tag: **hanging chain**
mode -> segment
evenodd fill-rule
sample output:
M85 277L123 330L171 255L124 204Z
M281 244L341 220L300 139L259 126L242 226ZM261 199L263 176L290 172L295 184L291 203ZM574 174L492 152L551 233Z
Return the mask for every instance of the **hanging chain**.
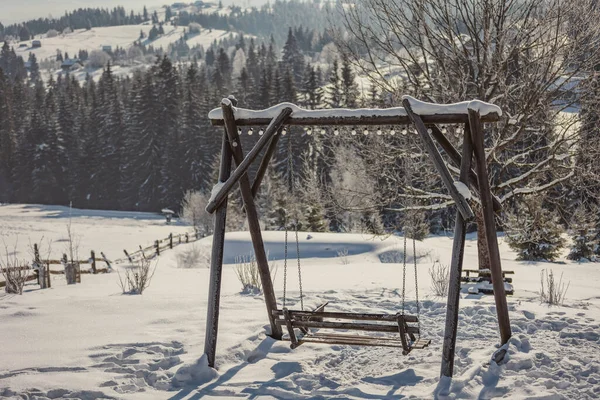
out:
M301 269L300 256L300 252L298 234L298 223L296 219L296 230L295 228L296 242L297 258L298 272L299 284L300 296L301 310L304 310L303 299L304 295L303 294L302 280Z
M414 237L414 232L413 234L413 256L414 262L415 284L415 293L416 301L417 315L417 319L419 334L419 338L420 336L420 330L421 326L420 319L420 314L419 293L418 287L417 268L416 243L416 241Z
M406 314L405 313L405 305L406 275L406 262L407 258L406 255L407 241L406 236L406 232L404 232L404 241L403 262L403 269L402 290L402 315Z
M287 218L287 214L286 212L285 221L285 239L284 244L285 242L284 257L284 268L283 289L283 308L287 307L286 306L286 302L287 270L288 248L288 239Z

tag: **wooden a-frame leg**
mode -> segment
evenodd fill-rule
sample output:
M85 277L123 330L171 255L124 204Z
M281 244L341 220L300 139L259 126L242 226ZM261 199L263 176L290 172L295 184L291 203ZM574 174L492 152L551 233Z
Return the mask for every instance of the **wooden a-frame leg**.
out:
M220 205L215 214L214 225L214 230L211 259L208 303L205 336L205 346L204 351L207 356L209 367L215 367L216 349L220 300L220 296L226 224L227 204L227 198ZM224 131L223 135L221 161L219 175L219 181L223 182L228 179L231 171L232 157L227 134Z
M490 266L499 326L502 344L506 344L512 335L511 330L502 272L501 262L497 238L496 230L490 185L488 179L487 166L482 128L482 124L479 113L477 111L469 109L469 120L477 168L484 225L484 227L479 227L485 230L487 243L490 259Z
M466 228L466 222L461 213L457 212L456 217L449 283L447 306L441 369L441 376L452 377L453 373L456 341L458 324L458 319L461 281L461 277L464 255ZM460 182L467 184L471 170L471 165L473 149L469 124L466 124L463 145L463 151L460 169Z
M277 304L267 258L262 237L258 216L250 182L247 174L243 174L239 180L239 185L245 209L254 251L262 286L264 298L271 329L271 337L281 341L282 335L282 330L280 326L276 324L273 311L277 309ZM243 154L231 103L222 103L222 107L225 124L231 147L233 157L238 166L243 162ZM285 121L284 117L281 123Z

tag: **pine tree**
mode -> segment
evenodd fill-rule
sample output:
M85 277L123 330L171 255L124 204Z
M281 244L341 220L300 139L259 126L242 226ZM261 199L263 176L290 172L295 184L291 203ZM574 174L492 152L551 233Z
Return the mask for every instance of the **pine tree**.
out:
M38 65L37 59L34 53L30 53L29 55L29 59L28 61L30 66L29 69L29 75L30 81L34 84L39 80L41 79L39 64Z
M282 96L281 101L295 103L297 99L297 93L293 75L290 68L286 68L283 76L282 83Z
M304 99L303 103L307 108L311 109L315 109L319 107L321 103L323 93L318 81L318 77L315 68L309 65L306 70L306 74L305 79L303 83L302 92Z
M584 260L592 261L596 261L596 254L600 245L598 240L596 231L597 217L598 209L589 210L581 204L575 211L572 218L572 224L571 229L573 241L570 252L567 258L571 260L578 261Z
M249 76L246 67L244 67L241 72L237 80L237 84L235 92L235 95L239 102L239 105L244 106L248 104L247 102L250 97L251 89Z
M527 196L521 204L522 208L510 215L507 223L506 238L507 242L512 249L517 252L517 257L520 260L537 261L543 260L552 261L556 260L565 244L565 240L561 236L564 231L560 223L557 215L553 212L543 207L543 196L535 195L537 196Z
M355 75L353 71L350 63L348 57L342 57L341 80L341 106L349 108L355 108L357 105L357 101L359 94L358 87L355 81Z
M288 36L286 42L284 46L283 53L282 62L284 66L289 68L293 71L294 79L297 84L301 84L302 80L304 76L304 70L305 66L304 57L299 47L293 32L292 28L290 27L288 32Z
M146 6L144 6L143 9L143 21L145 22L149 20L149 17L148 12Z
M333 62L332 68L330 73L329 84L326 90L327 94L327 105L331 108L339 108L342 104L342 96L343 96L340 78L339 73L339 64L336 58Z
M258 90L258 96L256 99L257 107L264 109L268 108L271 104L271 80L267 72L267 70L263 70L261 78L259 83Z
M16 147L15 127L14 122L13 107L12 88L2 69L0 69L0 201L5 202L9 201L13 190L11 174L13 170L15 157Z

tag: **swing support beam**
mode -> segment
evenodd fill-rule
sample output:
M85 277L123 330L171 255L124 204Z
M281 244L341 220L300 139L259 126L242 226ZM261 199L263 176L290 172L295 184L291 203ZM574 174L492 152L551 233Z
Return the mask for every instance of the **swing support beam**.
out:
M317 311L309 312L278 309L254 200L276 149L284 125L317 126L361 126L413 124L445 186L458 207L452 253L451 268L441 369L441 375L451 377L453 373L458 321L460 293L460 279L464 255L467 222L473 219L473 212L467 200L457 188L437 146L441 146L453 165L460 169L459 182L467 185L479 195L483 213L483 226L477 227L486 231L486 243L490 256L491 272L501 340L501 344L507 343L511 336L511 330L495 226L494 213L502 208L499 201L491 192L486 163L482 122L497 122L499 114L489 113L482 116L478 111L468 108L468 113L452 114L420 115L414 112L409 99L403 99L403 107L406 112L404 116L381 115L353 117L331 115L319 118L294 117L292 108L284 108L273 118L236 118L234 108L236 101L230 97L221 103L222 118L210 120L214 126L225 126L223 138L219 178L220 186L207 206L207 212L215 214L215 230L212 249L208 306L206 326L205 347L209 366L215 367L221 279L225 240L225 228L228 196L237 182L241 192L261 281L271 330L271 337L282 340L284 325L290 334L290 339L296 347L301 343L293 333L294 328L299 328L306 334L309 328L339 328L343 329L393 331L397 328L360 323L326 322L323 318L383 321L394 321L398 316L381 314L361 314ZM268 125L263 135L245 157L237 127ZM462 154L455 148L435 124L465 124ZM343 339L337 338L341 344L384 345L390 344L370 342L361 337L348 337ZM265 148L257 173L252 184L247 172ZM305 337L316 343L330 343L333 335L319 334ZM403 323L410 322L411 316L403 316ZM428 342L418 345L414 348L424 348ZM407 328L406 334L412 334L412 328ZM232 161L237 166L232 173ZM474 158L476 167L471 169Z

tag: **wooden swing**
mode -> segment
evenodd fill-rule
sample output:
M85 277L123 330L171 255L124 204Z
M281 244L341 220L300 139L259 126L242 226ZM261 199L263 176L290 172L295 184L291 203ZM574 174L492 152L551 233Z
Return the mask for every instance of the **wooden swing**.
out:
M502 345L512 337L495 225L495 211L500 210L500 203L490 189L484 145L483 122L497 122L502 112L498 107L478 101L466 102L446 105L427 103L405 96L401 107L379 110L305 110L287 102L266 110L257 111L235 108L235 98L222 99L221 108L210 111L209 118L213 125L224 126L219 177L206 210L215 214L215 225L212 248L208 305L205 338L205 350L209 366L214 367L215 361L228 194L239 184L260 277L270 326L270 336L276 339L286 339L283 334L284 326L293 347L309 342L401 347L405 355L413 349L426 347L430 341L420 338L419 315L351 313L325 311L326 303L311 311L304 310L301 293L301 310L278 309L254 199L279 142L284 124L311 127L336 126L383 126L413 124L446 189L456 205L457 211L451 265L441 370L442 375L452 377L457 333L461 275L465 244L466 224L475 217L462 189L466 186L478 197L482 208L483 223L490 260L490 268ZM268 126L259 132L260 137L252 149L244 156L238 130L240 126L264 126ZM462 154L451 144L436 124L464 125ZM397 334L394 338L330 332L322 332L330 329ZM460 171L458 188L438 148L439 144L451 163ZM247 171L262 153L262 159L252 182ZM474 155L475 170L471 169ZM232 171L233 161L237 167Z
M395 314L353 313L345 312L326 312L325 308L330 302L323 303L311 311L305 310L302 277L300 249L298 234L298 218L290 221L287 211L285 215L284 264L284 272L282 309L273 310L276 324L287 331L287 335L281 338L291 342L290 348L294 349L305 343L369 346L381 346L402 348L404 356L414 349L422 349L429 346L430 340L420 338L420 324L416 254L416 241L412 238L417 311L417 316L405 314L407 249L407 238L404 234L403 273L402 294L401 298L402 310ZM300 310L291 310L286 307L287 293L289 228L292 224L294 229L300 300ZM292 154L291 141L288 140L287 153L287 171L289 190L293 197L294 191L294 172ZM371 335L342 333L336 330L355 331L380 334L377 336ZM396 334L382 336L382 334ZM299 335L295 334L298 329Z

